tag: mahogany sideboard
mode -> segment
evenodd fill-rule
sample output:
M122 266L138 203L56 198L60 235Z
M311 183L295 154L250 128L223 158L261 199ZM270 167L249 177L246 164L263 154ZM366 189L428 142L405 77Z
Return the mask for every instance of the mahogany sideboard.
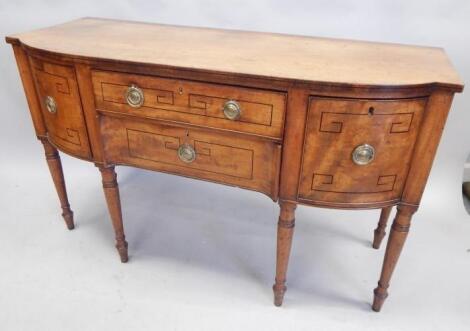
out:
M412 216L418 208L454 94L463 90L463 84L442 49L438 48L249 32L175 26L91 18L84 18L57 26L5 37L13 48L37 136L44 146L47 161L59 198L67 228L74 229L73 213L69 205L58 150L95 164L101 172L104 192L115 233L116 245L122 263L128 260L115 166L126 165L215 182L261 192L280 204L277 240L277 260L273 303L282 305L297 204L331 208L358 209L381 209L380 219L374 232L373 247L379 249L393 205L397 209L389 236L378 287L374 291L373 310L379 311L388 294L389 282L408 233Z

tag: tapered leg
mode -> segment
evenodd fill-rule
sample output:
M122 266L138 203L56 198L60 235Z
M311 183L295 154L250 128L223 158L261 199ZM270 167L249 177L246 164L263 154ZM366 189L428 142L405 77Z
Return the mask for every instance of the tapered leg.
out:
M69 204L66 190L64 177L60 158L59 154L56 148L50 144L47 139L41 139L45 152L46 160L57 192L60 202L62 210L62 217L63 217L67 227L70 230L74 229L73 212L70 208L70 204Z
M290 253L295 222L295 214L296 204L287 202L280 201L280 214L278 223L277 244L277 250L276 273L275 284L273 285L274 297L274 304L277 306L281 306L284 298L284 294L287 288L285 284L289 257Z
M125 239L120 200L119 190L117 180L117 176L114 169L114 166L110 167L106 167L98 166L101 173L104 192L110 215L115 233L116 247L119 253L121 261L124 263L128 261L128 244Z
M392 206L388 207L386 207L381 210L381 213L377 228L375 229L374 234L374 238L372 246L375 249L379 249L382 241L386 233L385 231L389 217L390 214L392 209Z
M379 312L384 302L388 295L388 289L391 277L396 265L408 234L412 215L418 207L412 206L399 205L397 208L397 213L393 222L387 244L382 270L378 286L374 291L374 301L372 307L374 311Z

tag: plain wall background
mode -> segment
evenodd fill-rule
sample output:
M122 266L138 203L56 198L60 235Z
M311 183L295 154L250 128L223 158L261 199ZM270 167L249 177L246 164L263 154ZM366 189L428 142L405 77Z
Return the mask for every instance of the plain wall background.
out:
M470 151L470 93L456 95L421 206L414 219L410 237L392 282L391 295L381 314L371 314L367 305L378 278L383 253L367 249L378 214L372 211L347 212L298 207L296 235L288 280L289 286L284 309L272 308L270 287L274 276L274 252L277 206L259 194L135 169L118 169L127 235L130 245L131 264L122 267L113 248L112 232L102 196L98 171L90 164L64 156L64 164L71 202L78 226L72 237L59 222L58 202L46 168L41 145L36 139L11 48L2 42L0 46L0 95L2 116L0 123L0 252L5 253L0 268L0 330L73 328L102 329L106 326L148 328L154 321L163 329L224 330L257 329L311 329L315 326L327 329L444 329L446 324L456 331L470 324L470 291L467 284L470 268L470 218L463 206L461 192L463 165ZM10 1L0 0L0 36L60 23L83 16L93 16L163 23L263 31L444 47L464 82L470 82L470 2L465 0L391 1L252 1L84 1ZM235 251L244 252L235 263L220 251L230 255ZM165 225L157 228L151 217L161 218ZM362 237L360 247L349 239ZM200 242L211 243L206 249L199 247ZM147 275L158 274L158 281ZM205 225L206 232L196 229Z

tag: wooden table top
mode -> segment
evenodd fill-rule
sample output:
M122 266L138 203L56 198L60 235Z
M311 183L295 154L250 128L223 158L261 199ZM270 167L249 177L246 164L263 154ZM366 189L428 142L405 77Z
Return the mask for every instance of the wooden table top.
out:
M431 84L448 87L456 91L461 91L464 86L462 82L446 55L444 50L440 48L310 37L278 34L154 24L95 18L83 18L60 25L6 37L7 42L14 43L20 42L26 46L78 58L105 59L195 69L203 71L242 74L251 76L357 86L383 86L390 87Z

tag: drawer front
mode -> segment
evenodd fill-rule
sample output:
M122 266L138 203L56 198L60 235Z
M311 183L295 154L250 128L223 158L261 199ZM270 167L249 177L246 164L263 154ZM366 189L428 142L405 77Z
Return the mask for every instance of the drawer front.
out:
M98 109L106 111L114 111L136 116L188 123L208 127L250 133L275 138L282 138L286 97L284 93L246 88L153 77L100 71L94 71L92 75L96 105ZM138 98L137 103L132 106L127 103L128 90L131 86L135 87L140 95L133 95ZM228 111L228 118L224 112L224 106ZM232 108L227 108L230 100Z
M84 158L90 158L91 155L87 131L81 104L75 72L73 67L49 63L35 58L31 58L31 64L33 71L40 100L43 117L47 128L49 140L60 149L71 154Z
M111 163L125 164L202 179L243 187L262 192L277 200L280 157L280 145L268 141L236 137L218 132L216 133L195 129L189 129L162 124L150 124L142 122L108 116L103 116L101 126L106 160Z
M298 194L299 201L322 204L371 204L399 199L407 176L410 161L426 101L424 98L400 100L358 100L311 97L309 103L301 173Z

